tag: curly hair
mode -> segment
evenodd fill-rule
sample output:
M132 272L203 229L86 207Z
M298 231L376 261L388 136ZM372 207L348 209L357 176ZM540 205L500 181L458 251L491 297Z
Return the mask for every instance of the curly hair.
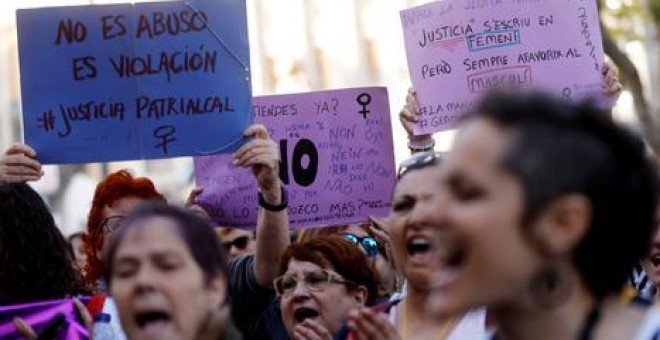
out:
M0 185L0 304L11 304L62 298L73 295L89 293L80 274L74 267L73 258L66 240L56 226L54 219L44 201L31 187L24 183Z
M104 239L104 232L102 227L102 223L104 218L104 207L111 206L117 201L126 197L135 197L142 198L146 200L165 201L165 197L156 190L154 185L151 180L145 177L135 177L127 170L120 170L109 175L97 185L88 218L86 232L83 236L84 247L87 257L87 261L84 268L86 282L94 287L102 274L102 265L100 259L100 253L103 247Z

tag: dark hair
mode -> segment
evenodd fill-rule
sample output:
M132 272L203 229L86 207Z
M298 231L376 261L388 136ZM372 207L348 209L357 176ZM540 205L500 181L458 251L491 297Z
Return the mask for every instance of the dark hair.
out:
M368 293L367 298L367 305L371 305L376 297L378 296L376 275L367 262L367 258L361 250L349 241L342 237L337 235L322 235L302 243L293 244L288 247L280 259L279 268L279 275L283 275L287 270L290 261L294 259L313 263L327 269L331 269L341 275L345 279L358 286L362 286L366 287Z
M91 285L96 285L97 281L101 275L102 267L98 256L103 248L104 238L104 232L102 227L103 217L103 211L106 206L111 206L117 201L126 197L138 197L146 200L165 201L165 197L156 190L154 185L151 180L145 177L134 177L129 171L124 169L110 174L97 185L91 207L88 216L86 232L83 236L84 247L87 261L84 269L86 282Z
M88 293L81 276L74 267L73 258L66 240L56 226L53 218L43 199L27 183L0 185L0 304L9 304L62 298L73 295Z
M174 220L177 232L186 245L193 258L202 271L206 282L220 276L227 278L227 257L212 228L204 221L195 215L183 209L158 202L150 202L139 206L124 219L120 228L111 235L107 249L103 254L103 273L109 288L112 284L111 275L113 268L113 259L120 244L129 231L143 226L140 222L153 217L162 217Z
M637 261L647 254L653 230L657 194L656 189L657 177L652 167L645 156L643 141L613 122L607 113L599 111L591 102L572 103L560 100L541 93L506 94L496 93L485 97L465 119L483 118L492 121L511 132L511 141L501 160L503 166L516 176L522 184L525 204L522 224L528 227L552 201L564 195L574 193L583 195L590 201L592 214L590 228L575 250L574 262L591 292L598 299L620 290L626 281L626 277Z

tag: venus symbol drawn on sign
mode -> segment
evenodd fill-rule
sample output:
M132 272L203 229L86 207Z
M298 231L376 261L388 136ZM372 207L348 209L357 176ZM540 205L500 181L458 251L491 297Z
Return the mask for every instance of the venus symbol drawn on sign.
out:
M367 119L367 114L371 113L370 112L367 107L371 102L372 99L370 94L366 93L361 93L356 99L357 103L362 106L361 110L357 113L361 115L362 115L365 120Z
M164 153L168 155L168 144L176 140L173 136L176 131L175 127L171 125L164 125L155 129L153 133L154 138L161 139L161 142L154 147L157 148L162 148Z

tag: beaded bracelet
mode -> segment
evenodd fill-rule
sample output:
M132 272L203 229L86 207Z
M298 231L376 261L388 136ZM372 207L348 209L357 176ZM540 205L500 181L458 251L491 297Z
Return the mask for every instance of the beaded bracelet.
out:
M435 144L435 139L431 138L429 142L423 143L417 143L410 140L408 140L407 147L412 151L426 151L431 150L434 148Z

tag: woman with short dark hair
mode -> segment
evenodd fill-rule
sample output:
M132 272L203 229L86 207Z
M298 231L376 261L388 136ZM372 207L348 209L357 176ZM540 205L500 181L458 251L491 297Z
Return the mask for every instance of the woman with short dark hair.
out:
M660 328L660 316L657 311L627 304L618 298L631 269L648 251L654 224L657 176L645 156L643 143L589 103L573 104L538 93L517 94L494 94L484 99L463 121L451 152L443 164L442 177L437 186L440 193L426 214L428 222L433 224L439 249L439 270L433 281L434 291L430 306L435 313L443 315L485 305L498 323L492 338L503 339L656 339Z
M112 237L103 258L104 272L110 292L115 300L124 331L129 339L241 339L240 335L231 321L227 299L227 262L226 255L212 230L207 223L189 212L165 204L147 203L130 213Z

